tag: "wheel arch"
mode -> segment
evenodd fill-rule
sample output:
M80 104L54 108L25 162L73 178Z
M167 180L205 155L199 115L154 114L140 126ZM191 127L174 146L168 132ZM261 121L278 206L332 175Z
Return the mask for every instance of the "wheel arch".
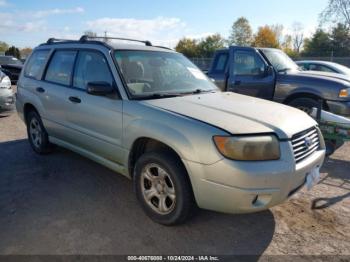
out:
M128 158L128 169L130 177L133 178L134 169L136 162L139 158L143 154L147 152L157 151L169 153L179 161L183 166L186 171L187 175L188 175L187 169L186 168L181 158L179 153L173 148L165 143L153 138L149 137L138 137L133 143L130 150Z
M320 100L320 98L323 102L322 106L323 106L324 109L328 110L329 108L327 103L325 99L322 98L320 94L310 93L312 92L307 92L303 91L305 92L299 92L293 93L286 97L286 98L283 102L283 104L287 104L287 105L292 101L299 98L308 98L316 100Z
M28 113L32 111L36 112L40 117L40 115L38 111L34 105L30 103L25 103L23 107L23 113L24 119L26 124L27 122Z

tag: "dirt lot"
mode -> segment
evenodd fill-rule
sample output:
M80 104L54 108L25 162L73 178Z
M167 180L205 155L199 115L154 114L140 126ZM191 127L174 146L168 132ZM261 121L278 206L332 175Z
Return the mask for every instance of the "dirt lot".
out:
M202 210L195 218L184 225L176 227L165 227L154 223L145 216L135 199L130 181L95 163L69 151L59 148L53 154L46 156L39 156L33 153L26 139L25 127L16 114L0 118L0 254L194 254L305 254L324 255L339 254L350 255L350 143L346 144L331 158L327 160L322 170L322 181L310 191L302 190L285 203L268 211L246 215L227 215ZM311 209L312 204L318 209Z

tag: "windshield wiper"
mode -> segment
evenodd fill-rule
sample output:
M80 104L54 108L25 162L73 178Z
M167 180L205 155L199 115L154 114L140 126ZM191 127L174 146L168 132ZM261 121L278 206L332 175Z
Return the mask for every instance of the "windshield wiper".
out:
M181 93L184 94L198 94L205 93L214 92L217 90L213 89L206 90L202 89L195 89L197 90L186 92Z
M134 99L136 100L153 99L167 98L176 97L181 95L183 94L177 93L151 93L153 94L145 95L135 96Z
M135 100L154 99L168 98L180 96L195 94L199 94L203 93L214 92L217 90L213 89L207 90L199 89L195 89L197 90L186 92L167 93L153 93L148 95L144 95L136 96L134 98Z

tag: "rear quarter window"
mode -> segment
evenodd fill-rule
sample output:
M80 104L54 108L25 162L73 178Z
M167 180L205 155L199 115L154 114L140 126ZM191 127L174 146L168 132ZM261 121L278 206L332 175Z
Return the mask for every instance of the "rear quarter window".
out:
M25 68L24 72L25 76L37 79L38 81L42 72L47 60L49 54L49 50L37 50L32 54Z
M228 53L226 52L224 53L219 53L216 57L213 64L213 70L211 70L215 73L224 73L228 60Z

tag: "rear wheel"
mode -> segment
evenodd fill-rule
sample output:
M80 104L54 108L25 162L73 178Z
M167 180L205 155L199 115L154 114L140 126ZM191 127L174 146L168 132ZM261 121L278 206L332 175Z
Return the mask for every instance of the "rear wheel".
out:
M165 152L164 153L150 152L143 155L137 160L134 173L134 187L137 198L147 215L152 219L158 223L166 225L172 225L184 222L192 213L195 207L191 185L186 172L181 163L179 163L172 155Z
M304 97L306 98L297 98L289 102L288 105L299 109L307 113L307 114L311 114L312 110L312 108L318 108L319 104L319 103L316 99L312 98Z
M41 154L46 154L52 151L52 144L50 144L48 137L48 135L42 123L42 121L38 113L34 111L30 111L27 116L27 132L29 141L32 148L36 153Z

